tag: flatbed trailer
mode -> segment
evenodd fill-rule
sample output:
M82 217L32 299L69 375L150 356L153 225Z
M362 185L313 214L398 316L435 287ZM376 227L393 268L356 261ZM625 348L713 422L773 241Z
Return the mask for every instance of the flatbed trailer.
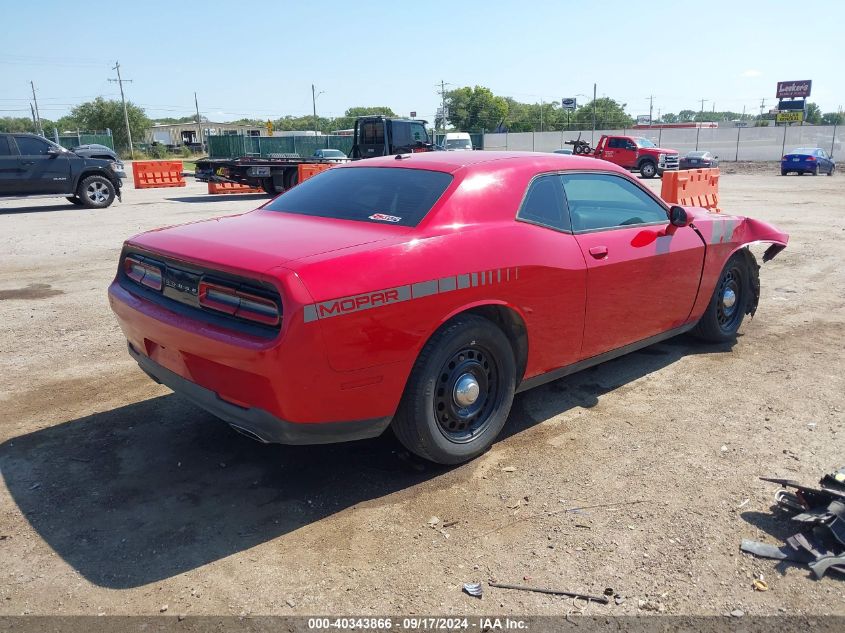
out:
M271 195L276 195L294 186L299 182L301 165L333 165L347 160L341 159L302 158L299 154L272 154L267 157L205 158L195 161L195 178L200 181L237 183L263 189ZM374 116L367 116L356 119L354 131L354 141L349 160L357 160L386 155L433 151L435 147L427 133L425 121Z
M296 185L299 180L299 166L308 164L329 165L338 164L337 160L310 158L303 158L296 154L283 154L264 158L255 157L223 158L216 159L210 158L199 159L195 163L195 177L198 181L221 183L225 182L241 184L264 189L268 194L275 195Z

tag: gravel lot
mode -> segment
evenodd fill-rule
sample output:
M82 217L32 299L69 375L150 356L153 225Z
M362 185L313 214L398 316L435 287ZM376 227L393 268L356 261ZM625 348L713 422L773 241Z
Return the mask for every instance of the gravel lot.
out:
M845 614L845 583L839 578L812 581L805 569L750 557L738 551L742 537L777 543L796 529L770 515L775 486L756 477L783 476L811 483L843 464L845 432L845 266L845 177L779 177L770 172L725 174L722 179L723 208L773 222L791 234L790 247L761 270L763 293L759 310L733 346L713 347L682 336L518 396L504 437L480 459L453 469L429 466L408 457L389 433L376 440L325 447L264 446L248 440L150 380L133 363L105 298L123 239L142 230L251 209L264 196L207 196L204 185L136 191L127 185L123 202L99 211L79 209L60 200L0 201L0 614L563 614L581 609L566 598L486 588L482 601L461 594L460 583L489 579L595 593L610 587L627 598L623 603L589 607L590 614L678 613ZM750 580L763 573L770 591L754 592ZM554 511L608 504L577 512Z

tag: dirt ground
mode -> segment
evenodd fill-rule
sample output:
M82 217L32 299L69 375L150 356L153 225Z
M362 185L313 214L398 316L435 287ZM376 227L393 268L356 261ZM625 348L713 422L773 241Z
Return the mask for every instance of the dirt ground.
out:
M775 223L791 234L789 248L762 268L760 309L733 346L708 346L682 336L517 396L505 435L486 455L458 468L440 468L409 458L390 434L372 441L320 447L264 446L245 438L147 378L130 358L105 298L123 239L145 229L251 209L263 196L207 196L199 183L179 189L125 190L124 202L105 210L83 210L58 201L0 202L0 614L564 614L582 609L569 599L486 587L481 601L461 593L461 582L497 580L600 594L608 586L626 598L622 604L590 605L589 614L724 614L740 608L746 614L845 614L845 583L840 577L813 581L806 569L740 554L742 537L776 543L797 530L770 512L776 487L758 476L782 476L813 483L845 462L845 310L845 177L779 177L772 171L737 169L722 178L723 208ZM755 593L750 581L761 573L771 589Z

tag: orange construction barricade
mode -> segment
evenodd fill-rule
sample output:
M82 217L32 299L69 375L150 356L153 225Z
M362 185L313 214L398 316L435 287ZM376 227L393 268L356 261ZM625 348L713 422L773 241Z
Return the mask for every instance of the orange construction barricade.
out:
M133 168L134 185L136 189L166 187L182 187L187 186L182 174L183 168L182 161L134 161Z
M307 163L298 165L298 182L302 182L315 175L332 167L334 165L330 163Z
M208 182L208 194L226 194L249 193L265 193L263 189L237 183L227 182L221 182L217 183L213 182Z
M661 196L666 203L688 206L703 207L715 212L720 212L719 203L719 182L720 172L718 168L678 171L664 171L662 175L662 183Z

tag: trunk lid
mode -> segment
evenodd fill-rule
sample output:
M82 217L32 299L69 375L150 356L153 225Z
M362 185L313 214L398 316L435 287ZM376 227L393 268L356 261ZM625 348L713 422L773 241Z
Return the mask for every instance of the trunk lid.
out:
M259 210L240 215L228 216L159 229L138 235L128 241L129 245L175 258L216 267L261 272L293 260L379 241L405 234L409 229L405 227L298 215L289 213Z

